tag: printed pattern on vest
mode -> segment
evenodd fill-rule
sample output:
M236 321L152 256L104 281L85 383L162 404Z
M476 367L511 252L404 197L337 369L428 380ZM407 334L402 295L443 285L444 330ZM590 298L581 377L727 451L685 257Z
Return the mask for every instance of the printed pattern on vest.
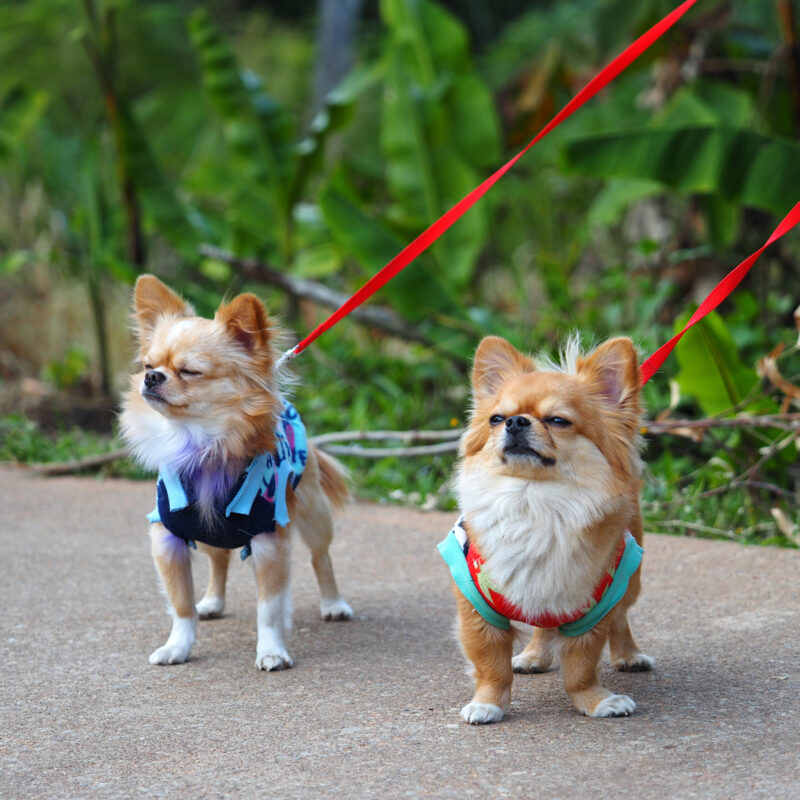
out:
M284 407L277 424L275 450L259 454L251 462L225 497L218 500L212 520L201 518L193 487L185 484L181 477L168 467L161 469L157 485L157 506L147 517L152 522L160 522L174 535L192 544L196 541L223 548L232 549L244 547L243 559L249 554L249 541L255 534L275 532L276 525L286 526L290 521L286 501L287 487L296 488L302 476L308 457L307 435L299 414L289 401L283 400Z

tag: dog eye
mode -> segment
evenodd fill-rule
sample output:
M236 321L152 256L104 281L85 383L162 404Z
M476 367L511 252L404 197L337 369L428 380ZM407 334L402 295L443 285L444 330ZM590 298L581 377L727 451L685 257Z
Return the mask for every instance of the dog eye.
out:
M147 371L149 371L153 369L152 365L148 363L144 363L146 364L143 364L143 368Z
M505 417L499 414L495 414L490 417L489 421L490 425L495 426L499 424L504 421Z
M183 368L179 370L179 375L190 376L196 376L202 374L198 371L187 368Z
M545 418L544 418L543 422L546 424L564 428L572 425L572 422L565 418L557 416L550 416Z

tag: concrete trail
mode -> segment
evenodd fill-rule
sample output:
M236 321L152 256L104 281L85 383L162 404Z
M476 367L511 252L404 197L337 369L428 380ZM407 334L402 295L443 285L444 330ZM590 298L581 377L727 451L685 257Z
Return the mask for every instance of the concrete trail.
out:
M515 677L511 714L497 726L469 727L457 716L471 689L452 631L454 611L448 572L434 548L453 523L453 515L354 503L338 522L333 557L340 585L357 616L350 623L324 623L317 616L317 594L306 551L298 542L294 554L295 628L288 641L295 669L267 674L255 670L255 591L249 564L232 563L228 605L223 619L201 623L191 662L171 667L150 667L146 656L165 640L169 625L150 558L144 516L153 503L153 484L80 478L38 479L21 469L0 466L0 646L0 795L4 798L327 798L470 797L603 798L800 798L800 552L660 536L646 538L643 596L631 615L633 630L644 650L657 660L653 673L619 674L602 664L605 685L635 698L637 709L631 718L594 720L577 715L563 694L559 673ZM205 587L206 565L196 558L196 588Z

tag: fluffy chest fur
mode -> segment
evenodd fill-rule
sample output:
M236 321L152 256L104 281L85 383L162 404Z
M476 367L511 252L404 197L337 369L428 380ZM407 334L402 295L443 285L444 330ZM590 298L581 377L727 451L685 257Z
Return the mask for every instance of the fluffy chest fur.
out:
M461 508L475 543L485 559L485 566L497 590L526 614L535 615L548 611L558 614L570 613L583 605L600 579L624 531L627 506L626 498L601 481L592 487L580 487L557 482L537 482L511 476L471 469L464 463L458 477L457 488Z

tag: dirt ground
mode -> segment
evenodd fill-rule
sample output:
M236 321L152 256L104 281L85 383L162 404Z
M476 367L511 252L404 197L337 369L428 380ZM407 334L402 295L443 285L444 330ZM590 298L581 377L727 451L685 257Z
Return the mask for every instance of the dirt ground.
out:
M800 798L800 552L663 536L646 538L643 597L630 616L640 646L657 661L653 673L619 674L602 665L606 686L634 697L638 707L631 718L591 720L574 713L562 690L558 672L516 677L511 712L503 723L475 728L462 722L457 710L470 699L470 685L453 633L454 608L448 572L434 547L452 525L453 515L354 503L339 521L333 554L341 589L357 614L351 623L324 623L318 618L316 589L306 553L298 542L294 555L295 628L288 642L296 667L275 674L255 670L255 591L249 564L233 563L228 605L224 618L201 623L191 662L173 667L150 667L146 656L166 639L169 623L150 558L144 516L153 504L153 484L80 478L40 479L21 469L0 466L0 519L2 680L0 684L0 795L4 798L328 798L476 797L599 798L630 795L638 800ZM206 570L202 557L196 559L196 586L203 588Z

